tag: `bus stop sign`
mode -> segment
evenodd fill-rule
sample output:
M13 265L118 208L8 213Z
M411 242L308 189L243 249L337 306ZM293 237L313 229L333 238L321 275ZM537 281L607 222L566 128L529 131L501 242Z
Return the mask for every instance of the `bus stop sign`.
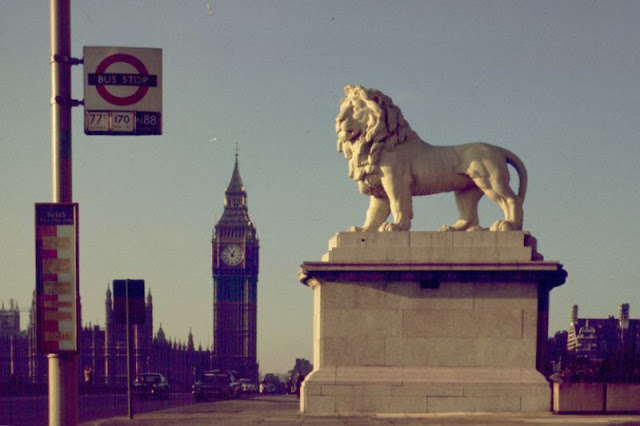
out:
M162 50L154 48L110 47L97 47L85 46L83 50L84 60L84 83L85 133L89 135L162 135Z

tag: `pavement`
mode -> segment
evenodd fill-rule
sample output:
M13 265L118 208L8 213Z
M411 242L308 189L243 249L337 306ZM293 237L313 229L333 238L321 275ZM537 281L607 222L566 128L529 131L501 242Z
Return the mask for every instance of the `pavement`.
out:
M233 426L247 425L280 426L298 425L313 426L332 426L443 425L556 425L564 424L573 425L640 425L640 415L561 415L550 413L459 413L408 415L359 415L337 416L310 416L299 413L299 404L295 396L286 395L260 396L254 398L235 400L227 400L194 404L159 411L137 414L130 420L128 416L89 421L80 426L152 426L228 425Z

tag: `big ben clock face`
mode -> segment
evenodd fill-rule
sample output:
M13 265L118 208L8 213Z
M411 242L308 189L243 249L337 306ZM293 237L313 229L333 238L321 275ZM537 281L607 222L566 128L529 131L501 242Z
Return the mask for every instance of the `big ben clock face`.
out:
M241 263L243 259L244 253L241 247L237 245L227 245L223 250L221 254L222 261L227 265L231 266L235 266Z

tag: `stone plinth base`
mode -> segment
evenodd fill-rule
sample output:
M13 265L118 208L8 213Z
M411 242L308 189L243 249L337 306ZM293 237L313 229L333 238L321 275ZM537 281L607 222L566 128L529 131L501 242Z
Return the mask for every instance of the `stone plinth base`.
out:
M553 383L553 411L559 413L593 413L606 411L606 399L608 396L606 392L606 383Z
M535 366L542 365L547 333L549 289L563 283L566 274L559 263L542 261L535 249L535 239L523 232L427 233L340 233L330 241L330 249L321 262L304 262L300 279L314 290L314 370L303 383L300 411L309 414L476 412L550 411L551 388Z
M549 411L550 399L549 385L539 373L530 370L459 367L328 367L316 370L305 380L301 400L301 411L307 414L398 413L490 412Z
M640 385L633 383L554 383L553 388L553 411L557 413L640 413Z

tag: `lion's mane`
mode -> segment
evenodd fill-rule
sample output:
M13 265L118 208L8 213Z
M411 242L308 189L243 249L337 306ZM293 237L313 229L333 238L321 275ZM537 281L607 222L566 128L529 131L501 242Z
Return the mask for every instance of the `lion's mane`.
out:
M397 145L402 143L417 136L405 119L401 111L393 102L391 98L378 90L366 88L359 85L347 85L345 89L345 96L340 103L341 107L346 103L360 103L366 106L370 113L370 119L363 137L363 143L369 145L368 165L363 168L355 163L349 165L361 170L353 175L354 180L363 180L365 175L376 174L379 161L382 150L393 151ZM352 157L350 142L339 137L337 141L338 152L344 152L348 159ZM336 117L336 131L339 131L341 116Z

